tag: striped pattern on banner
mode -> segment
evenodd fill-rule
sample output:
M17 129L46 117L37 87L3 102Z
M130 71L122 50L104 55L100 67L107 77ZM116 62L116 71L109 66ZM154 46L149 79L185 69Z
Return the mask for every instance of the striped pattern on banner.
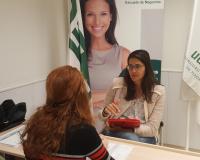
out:
M69 46L70 50L69 55L70 65L71 65L78 68L82 73L85 79L86 79L88 83L89 85L89 76L87 60L87 56L85 46L85 42L83 28L82 19L81 15L80 4L79 0L71 0L70 19L70 27Z

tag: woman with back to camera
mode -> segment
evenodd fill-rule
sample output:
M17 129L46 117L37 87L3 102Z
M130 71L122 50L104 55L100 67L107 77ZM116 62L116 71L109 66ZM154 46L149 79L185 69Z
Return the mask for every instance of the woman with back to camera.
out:
M121 115L120 117L136 118L140 120L141 124L138 128L124 129L117 127L106 127L103 132L103 134L122 138L134 140L142 142L155 144L158 133L158 129L161 121L164 109L165 99L165 90L164 86L158 84L155 79L153 71L151 66L149 53L144 50L136 50L129 55L128 60L128 65L124 77L119 77L114 79L113 84L107 94L105 102L105 107L99 116L104 120L115 115Z
M119 46L116 39L114 34L117 21L117 10L115 0L80 0L84 30L86 42L86 48L88 56L88 65L92 95L94 107L102 107L107 89L108 89L111 84L113 78L116 77L127 64L127 59L129 52L125 47Z
M93 125L93 119L90 110L88 96L85 86L84 80L80 72L76 68L69 66L64 66L58 68L54 70L48 75L46 83L46 92L47 96L46 100L46 104L41 107L40 106L34 115L30 118L21 137L24 151L26 158L32 160L41 159L46 159L50 158L55 159L63 158L70 159L86 159L87 156L91 159L97 159L101 160L106 159L113 159L109 154L102 143L101 139L98 134Z

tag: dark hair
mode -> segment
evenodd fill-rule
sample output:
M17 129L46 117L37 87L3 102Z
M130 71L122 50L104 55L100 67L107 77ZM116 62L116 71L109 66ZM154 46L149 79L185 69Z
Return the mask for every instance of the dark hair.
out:
M115 0L105 0L109 5L111 16L112 14L112 19L109 27L105 35L106 40L111 44L118 44L118 43L115 37L114 32L115 34L115 29L117 21L117 16L118 14L116 5ZM91 39L90 34L87 30L85 26L85 3L89 0L80 0L80 4L82 15L83 25L84 29L85 41L86 49L86 53L88 54L90 53L89 49L90 51ZM89 54L88 57L90 56Z
M147 102L151 102L152 98L153 90L155 85L158 84L158 83L155 78L151 64L150 59L149 53L145 50L136 50L129 54L127 62L129 64L130 59L135 58L142 62L144 64L145 68L145 72L141 85L142 91L144 95L144 97ZM127 74L125 74L125 81L127 85L127 93L125 99L127 100L131 100L135 98L135 85L130 76L129 73Z
M70 66L64 66L58 68L54 70L48 75L46 83L46 90L47 96L45 105L37 109L36 113L32 115L27 124L24 131L21 136L22 143L24 151L26 158L31 159L39 159L40 156L45 155L49 155L58 151L60 147L62 139L66 134L65 132L71 125L80 123L85 122L89 124L93 124L93 121L89 106L88 94L85 87L85 83L83 77L79 71L75 68Z

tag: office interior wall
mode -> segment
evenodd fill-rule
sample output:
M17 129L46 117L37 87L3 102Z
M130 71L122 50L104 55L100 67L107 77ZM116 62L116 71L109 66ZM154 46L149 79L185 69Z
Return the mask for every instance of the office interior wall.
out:
M1 75L0 84L0 102L8 98L12 98L17 102L26 101L28 109L27 116L28 117L35 111L36 107L43 104L45 99L45 93L44 86L47 73L53 68L66 63L66 32L65 17L66 11L64 6L66 1L62 0L5 0L0 0L0 18L1 22L0 29L0 71ZM163 55L162 68L162 83L167 87L167 100L164 117L165 124L164 131L164 143L171 144L184 147L186 143L186 128L187 102L182 101L180 97L180 90L182 79L182 73L183 63L189 30L192 10L193 0L166 0L165 2ZM195 104L191 111L190 133L190 147L193 148L200 149L200 137L198 136L200 132L200 127L196 122L196 108Z
M164 23L164 28L163 53L162 66L162 70L167 71L181 71L182 73L184 59L186 50L187 42L188 39L191 20L192 14L193 5L194 1L192 0L165 0Z
M0 30L0 76L1 74L0 83L0 91L30 83L39 81L45 78L49 71L57 66L61 65L66 63L66 42L65 44L66 34L65 16L64 11L65 5L63 0L18 0L0 0L0 23L1 21Z

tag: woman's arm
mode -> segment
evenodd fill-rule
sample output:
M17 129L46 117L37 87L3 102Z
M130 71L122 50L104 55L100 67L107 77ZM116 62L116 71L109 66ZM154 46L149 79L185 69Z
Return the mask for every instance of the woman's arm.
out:
M114 78L113 81L112 85L109 89L106 95L105 101L104 104L104 108L100 111L99 115L101 120L102 119L105 120L109 117L105 116L104 117L102 114L104 111L104 115L106 111L108 115L109 114L114 115L119 114L120 110L119 105L120 101L120 97L121 93L125 90L123 90L125 85L124 78L120 77L116 77L118 78Z
M121 52L122 52L121 66L122 70L123 69L127 67L127 60L130 53L130 51L128 49L124 48L123 47Z
M141 124L139 128L135 128L135 133L141 136L150 137L157 136L159 127L163 116L165 101L165 88L163 86L159 86L159 93L161 94L155 93L154 93L152 101L154 102L151 104L149 104L146 106L151 108L148 108L149 112L148 115L148 119L146 123L142 124Z
M114 101L115 93L116 95L116 90L113 89L113 86L111 86L106 94L105 100L104 103L104 107L103 107L101 111L100 109L99 115L100 119L105 120L109 117L106 117L109 115L107 114L106 116L107 111L106 113L106 107L110 105Z

